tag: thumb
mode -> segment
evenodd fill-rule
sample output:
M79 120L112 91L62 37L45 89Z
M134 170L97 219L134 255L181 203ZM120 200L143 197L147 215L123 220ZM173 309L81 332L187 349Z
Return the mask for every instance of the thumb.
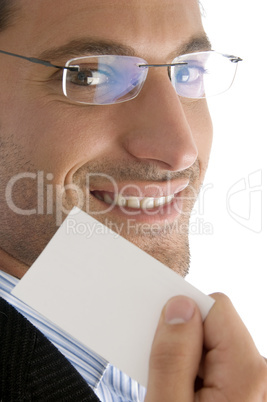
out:
M201 315L196 303L192 300L184 296L178 296L169 300L162 312L154 339L151 351L149 367L149 375L147 391L145 402L160 402L164 401L173 402L181 401L186 402L192 402L194 399L194 383L198 372L202 354L203 342L203 328Z

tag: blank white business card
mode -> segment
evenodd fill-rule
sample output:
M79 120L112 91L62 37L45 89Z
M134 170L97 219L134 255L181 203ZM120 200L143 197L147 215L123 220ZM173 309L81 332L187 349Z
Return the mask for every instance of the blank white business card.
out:
M72 336L103 357L115 366L143 385L147 386L149 356L154 335L162 308L168 299L176 295L187 295L198 303L204 320L214 302L212 298L203 294L170 269L84 212L75 207L36 261L12 292L16 296Z

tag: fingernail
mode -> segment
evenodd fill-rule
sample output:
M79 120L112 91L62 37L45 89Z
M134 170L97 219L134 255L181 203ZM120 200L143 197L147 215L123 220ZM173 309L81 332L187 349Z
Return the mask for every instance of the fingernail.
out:
M193 316L195 310L195 306L194 302L190 299L186 297L182 296L179 296L172 298L167 304L165 308L165 322L168 324L179 324L184 323L190 320Z

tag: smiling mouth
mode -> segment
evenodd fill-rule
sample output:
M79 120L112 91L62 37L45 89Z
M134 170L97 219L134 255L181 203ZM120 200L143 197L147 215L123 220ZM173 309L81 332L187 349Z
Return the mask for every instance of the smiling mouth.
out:
M122 207L126 207L130 208L148 210L146 209L151 209L166 205L171 203L172 201L179 193L173 194L167 196L157 197L145 197L127 196L115 195L114 193L103 191L92 191L91 194L96 198L101 201L105 202L107 204Z

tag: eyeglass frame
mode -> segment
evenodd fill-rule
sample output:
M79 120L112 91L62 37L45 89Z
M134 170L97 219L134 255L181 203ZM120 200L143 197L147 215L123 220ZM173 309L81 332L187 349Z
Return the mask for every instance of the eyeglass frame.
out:
M60 66L52 63L48 61L33 57L29 57L18 54L11 52L0 50L0 53L10 56L16 57L33 63L42 65L48 67L54 68L71 71L79 71L79 67L75 66ZM189 63L183 62L177 63L173 63L153 64L139 64L138 67L148 68L153 67L170 67L180 65L185 65ZM225 54L221 55L227 58L233 63L237 63L241 61L243 61L243 59L237 56ZM214 52L213 50L209 50L209 52ZM180 55L180 57L181 57L186 55ZM70 60L69 60L65 63L67 64ZM77 100L76 103L80 103ZM64 95L67 97L66 93ZM89 57L92 55L88 56Z

